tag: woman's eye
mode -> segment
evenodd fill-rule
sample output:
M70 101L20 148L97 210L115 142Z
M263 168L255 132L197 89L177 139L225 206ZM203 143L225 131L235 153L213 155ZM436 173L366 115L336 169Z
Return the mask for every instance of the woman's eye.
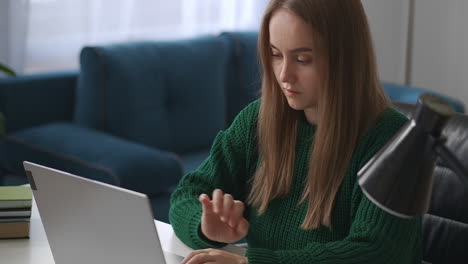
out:
M278 53L275 53L273 52L271 53L273 57L279 57L282 56Z
M297 62L303 64L307 64L311 62L312 61L308 58L302 58L300 57L296 59Z

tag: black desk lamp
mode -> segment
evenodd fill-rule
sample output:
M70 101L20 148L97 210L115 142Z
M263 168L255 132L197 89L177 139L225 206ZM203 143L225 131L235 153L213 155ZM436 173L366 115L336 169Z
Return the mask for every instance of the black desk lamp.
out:
M468 171L448 149L444 144L445 140L441 135L443 127L454 112L452 106L441 98L431 94L424 94L419 97L417 107L412 117L400 130L358 173L358 181L364 193L371 201L384 210L399 217L408 218L425 214L428 209L432 190L433 174L436 158L439 157L446 162L451 169L463 180L464 184L468 187Z

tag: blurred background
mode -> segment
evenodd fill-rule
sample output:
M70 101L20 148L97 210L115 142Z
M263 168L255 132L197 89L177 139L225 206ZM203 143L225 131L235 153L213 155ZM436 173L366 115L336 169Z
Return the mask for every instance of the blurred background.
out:
M186 38L197 35L216 33L231 30L257 30L260 19L268 0L172 0L168 1L156 0L0 0L0 62L9 66L20 74L42 73L61 70L78 69L78 54L83 45L100 44L138 40L156 40ZM468 26L468 0L363 0L369 20L375 43L381 79L385 81L425 88L457 98L468 104Z

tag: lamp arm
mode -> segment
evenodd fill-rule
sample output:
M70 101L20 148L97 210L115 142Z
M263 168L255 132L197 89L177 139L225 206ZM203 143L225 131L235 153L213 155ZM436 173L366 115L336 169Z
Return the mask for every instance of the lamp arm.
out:
M464 182L465 186L468 186L468 171L453 153L444 145L443 141L436 141L435 147L435 151L439 157L441 157L455 173Z

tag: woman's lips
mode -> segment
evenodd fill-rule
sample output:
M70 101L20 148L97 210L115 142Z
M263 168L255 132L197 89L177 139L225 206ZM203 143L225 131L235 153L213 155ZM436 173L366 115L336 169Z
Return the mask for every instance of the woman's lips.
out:
M292 90L288 89L284 89L285 92L287 96L292 96L300 94L299 92Z

